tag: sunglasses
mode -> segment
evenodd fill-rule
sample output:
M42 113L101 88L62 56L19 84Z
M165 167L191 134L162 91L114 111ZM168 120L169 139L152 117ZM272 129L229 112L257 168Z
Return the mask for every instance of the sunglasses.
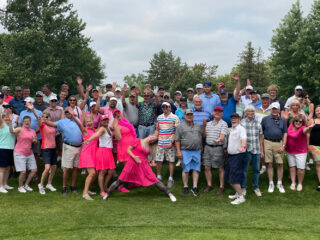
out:
M51 102L57 102L57 100L51 100Z
M305 99L309 99L311 97L306 96L308 97L305 97Z
M295 123L301 123L302 125L303 121L299 120L295 120Z
M72 102L76 102L76 99L71 99L68 101Z
M168 106L162 106L162 108L168 108Z
M66 114L72 114L68 111L63 112Z
M50 117L48 116L43 117L47 119Z
M164 96L164 98L169 99L169 97L168 96Z

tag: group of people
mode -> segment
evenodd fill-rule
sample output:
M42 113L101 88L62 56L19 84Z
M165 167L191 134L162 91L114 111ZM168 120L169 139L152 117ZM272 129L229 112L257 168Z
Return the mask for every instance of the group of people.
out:
M272 193L276 187L280 193L285 193L285 188L282 182L284 169L284 154L285 152L291 180L290 190L302 191L305 171L314 160L319 184L316 190L320 191L320 106L314 106L301 86L295 86L294 95L284 103L277 95L278 88L274 85L268 87L267 93L259 94L248 79L246 87L241 90L239 76L235 74L233 78L235 85L234 91L230 94L223 83L217 83L217 94L212 92L212 82L199 83L194 88L188 88L185 98L181 91L175 91L173 100L164 87L157 87L157 92L153 92L151 84L146 84L141 96L139 87L124 85L122 89L115 83L106 85L106 92L101 88L84 87L81 78L77 78L77 95L71 95L67 81L61 84L61 91L57 94L52 92L49 85L44 85L42 91L37 91L34 98L30 97L30 88L15 86L15 95L11 96L9 86L3 86L0 96L0 193L5 193L14 188L8 185L8 178L12 170L19 172L19 181L18 192L23 193L34 190L28 184L38 176L37 170L41 160L45 164L38 186L40 194L46 194L46 190L57 191L53 185L54 177L59 160L63 171L62 195L78 192L76 185L79 169L85 169L87 173L82 196L87 200L93 200L90 187L97 179L102 199L107 200L113 191L130 192L129 188L153 185L163 192L175 203L176 199L170 190L174 184L174 169L181 166L182 170L183 194L188 195L190 190L194 196L199 196L198 181L202 163L207 184L203 192L207 194L214 189L212 178L212 169L218 169L219 185L216 194L223 195L226 181L234 188L235 194L229 196L232 205L245 202L248 167L252 164L252 189L258 197L262 196L259 186L259 176L267 171L269 182L268 192ZM168 163L169 177L164 186L163 181L163 163L166 159ZM274 162L277 168L277 184L274 184ZM121 174L117 175L116 166L123 166ZM189 176L192 176L192 188L188 186ZM71 183L68 189L69 174L71 177ZM118 179L111 184L112 177ZM152 166L156 167L154 174Z

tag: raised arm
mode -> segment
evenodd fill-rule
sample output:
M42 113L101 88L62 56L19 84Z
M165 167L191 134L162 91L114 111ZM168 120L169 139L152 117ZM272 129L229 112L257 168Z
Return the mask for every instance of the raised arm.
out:
M77 86L77 91L80 97L81 96L83 99L84 95L84 88L82 84L82 80L80 76L79 75L76 79L78 85Z
M234 94L234 97L237 101L240 91L240 85L239 74L237 73L236 72L232 78L236 81L236 90Z
M202 135L203 138L206 137L206 126L207 122L206 119L203 119Z
M100 127L97 132L93 134L90 138L85 141L84 144L86 144L86 145L90 142L99 137L103 135L106 131L104 127Z
M128 88L127 89L127 84L124 84L123 89L122 100L122 104L124 108L126 107L126 103L125 99L127 94Z
M37 118L38 124L40 127L42 124L41 116L40 118L39 116L34 109L34 107L32 103L28 102L27 101L26 106L35 116Z
M83 135L86 136L87 134L87 132L82 123L76 118L75 118L73 114L70 116L72 116L71 119L74 120L80 129Z
M18 128L13 129L12 124L12 118L13 118L11 114L9 124L9 129L10 133L17 135L19 135L21 132L22 128L20 127L16 127Z
M308 127L304 128L303 131L303 132L305 135L311 132L313 127L315 126L315 123L314 123Z
M83 96L83 100L79 105L80 109L82 110L85 106L87 103L88 97L89 99L89 94L92 88L92 87L91 83L90 85L86 87L86 92Z
M103 111L100 107L101 100L103 97L102 88L99 88L98 93L98 98L96 104L96 111L97 111L101 114L103 114Z

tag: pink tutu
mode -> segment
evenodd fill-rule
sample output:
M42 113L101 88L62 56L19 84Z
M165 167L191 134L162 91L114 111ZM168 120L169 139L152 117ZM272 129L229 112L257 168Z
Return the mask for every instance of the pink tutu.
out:
M112 148L100 147L99 147L96 153L96 170L102 170L111 169L115 169L115 164L114 159L112 153Z
M87 145L83 145L81 151L79 161L79 168L95 168L96 166L96 153L98 148L97 145L98 139L96 139L92 141ZM89 139L95 132L95 131L87 127L88 135L83 137L84 141L87 139Z

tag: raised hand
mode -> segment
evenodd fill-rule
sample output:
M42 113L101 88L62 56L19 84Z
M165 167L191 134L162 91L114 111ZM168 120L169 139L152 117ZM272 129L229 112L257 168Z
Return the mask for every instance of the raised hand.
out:
M33 103L29 102L26 102L26 108L30 110L33 110L34 108Z
M115 89L117 87L117 83L115 82L113 82L112 85L112 89Z
M86 91L89 92L92 90L92 85L91 84L86 87Z
M98 91L98 96L99 98L103 98L102 88L99 88Z
M247 82L247 86L251 85L251 81L248 77Z
M76 80L78 84L78 85L82 85L82 79L79 75L76 79Z
M239 73L236 72L232 78L233 79L237 81L239 80Z
M124 84L123 89L123 91L125 94L128 90L127 84Z

